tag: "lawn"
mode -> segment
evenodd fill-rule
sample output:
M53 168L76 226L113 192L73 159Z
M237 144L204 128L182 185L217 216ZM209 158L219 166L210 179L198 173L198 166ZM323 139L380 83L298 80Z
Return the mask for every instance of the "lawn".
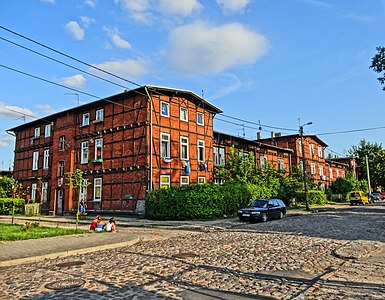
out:
M35 239L47 237L67 235L74 234L88 233L88 230L79 229L75 230L76 229L70 229L49 227L39 226L38 223L31 223L27 222L26 224L22 225L18 225L4 224L0 223L0 241L11 241L20 240Z

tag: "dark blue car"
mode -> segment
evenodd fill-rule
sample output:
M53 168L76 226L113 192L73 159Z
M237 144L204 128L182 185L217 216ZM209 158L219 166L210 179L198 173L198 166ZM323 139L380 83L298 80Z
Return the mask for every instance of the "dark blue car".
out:
M240 209L237 213L238 217L239 217L240 221L252 221L259 220L265 223L269 219L281 219L285 216L286 212L286 206L282 200L278 199L259 199L257 200L253 200L249 206L245 208Z

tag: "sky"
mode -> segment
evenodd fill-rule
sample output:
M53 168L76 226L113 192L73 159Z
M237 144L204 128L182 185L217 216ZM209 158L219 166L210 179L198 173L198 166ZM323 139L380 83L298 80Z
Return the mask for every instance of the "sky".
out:
M343 156L363 139L369 142L385 145L385 127L385 106L385 94L376 78L380 75L369 68L377 46L385 46L385 0L118 0L14 0L1 2L0 14L0 169L6 170L13 167L14 138L5 130L56 112L83 104L143 85L161 86L192 91L223 110L223 114L215 117L214 130L255 140L259 130L263 137L270 137L272 131L287 134L297 134L300 124L313 123L304 127L304 134L317 134L328 146L326 153ZM91 65L120 76L124 81L94 70ZM112 83L93 77L87 72L108 79Z

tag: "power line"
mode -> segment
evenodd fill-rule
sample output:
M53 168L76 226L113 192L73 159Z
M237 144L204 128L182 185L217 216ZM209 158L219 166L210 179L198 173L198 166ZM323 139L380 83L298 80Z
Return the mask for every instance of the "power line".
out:
M350 130L342 131L331 132L321 133L316 134L320 136L323 135L328 135L339 134L350 133L357 132L368 131L381 129L385 129L385 126L382 126L378 127L366 128Z

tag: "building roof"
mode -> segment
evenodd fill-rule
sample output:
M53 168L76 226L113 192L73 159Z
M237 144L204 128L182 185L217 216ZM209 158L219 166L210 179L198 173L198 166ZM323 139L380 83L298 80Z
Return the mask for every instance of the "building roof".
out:
M91 102L52 114L42 118L37 119L33 121L19 125L6 131L16 132L26 127L29 127L39 123L46 122L46 125L50 123L58 116L67 113L75 111L81 111L88 107L98 105L102 103L110 102L114 102L128 94L139 94L145 96L147 96L146 90L153 94L157 93L160 95L168 95L168 96L180 94L209 111L213 113L222 113L223 111L217 107L191 91L171 88L154 86L147 85L145 86L141 86L135 89L127 90L121 93L117 94Z
M215 139L215 135L227 137L228 138L237 139L244 142L255 145L261 147L277 150L284 152L292 153L295 151L292 149L284 148L258 142L260 141L251 140L237 136L234 136L229 134L216 131L214 131L214 137Z
M295 138L299 138L301 137L300 134L293 134L293 135L275 136L274 137L258 139L257 141L259 141L264 142L262 141L281 140ZM328 145L316 135L306 135L304 134L303 136L304 138L309 137L316 141L319 144L325 147L329 146Z

